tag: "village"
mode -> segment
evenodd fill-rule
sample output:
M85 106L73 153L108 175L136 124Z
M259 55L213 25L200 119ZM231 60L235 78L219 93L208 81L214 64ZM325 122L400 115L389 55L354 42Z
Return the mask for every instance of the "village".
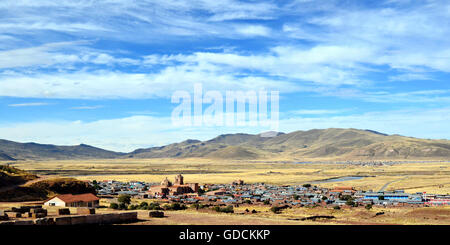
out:
M158 185L154 183L148 183L136 181L128 182L109 181L93 182L93 184L97 186L99 195L104 197L109 198L119 195L129 195L134 198L147 199L156 199L171 202L176 202L188 204L199 203L211 205L225 205L251 204L272 205L305 206L322 205L320 206L367 205L398 206L435 206L450 205L450 195L439 195L421 192L415 193L406 193L402 190L386 191L377 192L370 190L357 190L352 187L343 186L330 189L320 187L309 184L297 185L287 185L283 186L260 183L245 184L243 180L237 180L228 184L212 184L184 183L184 177L181 175L177 175L173 184L167 177Z
M233 213L233 208L246 204L249 208L259 206L270 206L273 213L279 213L282 209L297 207L320 207L336 209L362 207L369 209L373 206L390 207L419 207L442 206L450 205L450 195L438 195L420 192L416 193L406 193L402 190L375 192L371 190L366 191L344 186L328 189L310 184L296 185L276 185L261 183L254 183L248 184L239 179L228 184L211 184L185 183L183 175L178 174L172 183L166 176L160 183L148 183L137 181L124 182L114 181L93 181L89 183L97 190L96 194L91 193L79 194L61 194L50 198L39 205L24 205L0 211L0 225L79 225L135 223L139 221L138 213L132 210L144 208L149 211L146 217L157 218L164 217L164 210L180 210L189 207L201 208L209 207L218 212ZM105 200L111 206L103 206L99 200ZM140 205L130 205L132 200ZM246 212L255 213L254 208L251 212L246 208ZM124 205L119 207L118 203Z

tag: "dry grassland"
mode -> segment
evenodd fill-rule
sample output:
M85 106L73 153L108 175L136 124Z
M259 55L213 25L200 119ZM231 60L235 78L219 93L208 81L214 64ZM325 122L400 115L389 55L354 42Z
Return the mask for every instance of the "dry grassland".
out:
M406 162L389 166L364 166L318 162L303 164L254 161L195 159L107 159L109 160L31 161L17 162L13 166L40 174L51 174L74 177L83 180L108 180L129 181L134 180L150 182L159 182L165 177L172 179L177 173L183 173L187 182L210 183L229 183L237 179L242 179L248 183L263 182L273 184L303 184L321 180L346 176L368 176L363 179L315 184L323 187L346 186L353 186L358 189L367 190L371 189L377 191L386 185L386 190L403 189L409 192L425 191L429 193L445 194L450 193L450 162L437 161L433 162L415 163Z

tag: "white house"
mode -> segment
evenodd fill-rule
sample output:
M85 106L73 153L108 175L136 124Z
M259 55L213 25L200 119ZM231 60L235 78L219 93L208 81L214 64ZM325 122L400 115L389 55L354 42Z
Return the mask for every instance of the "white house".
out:
M58 195L48 200L43 204L46 206L70 207L98 207L99 205L99 201L100 199L98 197L91 193L88 193L84 194L74 195L70 194Z

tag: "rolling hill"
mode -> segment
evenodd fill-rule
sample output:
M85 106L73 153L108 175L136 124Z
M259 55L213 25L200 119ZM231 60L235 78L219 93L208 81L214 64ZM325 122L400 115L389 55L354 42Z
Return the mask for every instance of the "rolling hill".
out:
M0 160L28 160L51 159L61 160L68 159L79 159L102 158L116 158L121 156L124 154L105 150L87 145L82 144L75 146L59 146L46 144L28 143L21 143L5 140L0 140Z
M450 159L450 140L435 140L414 138L397 135L389 135L370 130L348 129L331 128L329 129L316 129L305 131L297 131L289 133L280 133L272 132L254 135L250 134L225 134L206 141L189 140L164 146L139 149L129 153L119 153L105 150L87 145L67 146L44 145L33 143L18 143L4 140L0 140L0 160L43 159L64 159L117 158L187 158L192 157L218 159L262 159L277 158L290 159L307 158L356 159Z
M165 146L138 150L128 154L128 157L141 158L176 157L198 157L230 159L257 159L275 157L280 157L289 159L296 158L325 158L348 159L406 159L413 158L418 159L422 158L445 159L450 158L450 140L433 140L421 139L396 135L389 135L370 130L346 129L330 128L332 129L317 129L305 131L297 131L285 134L279 133L272 137L262 137L262 135L240 134L231 134L221 135L213 139L205 141L190 140Z
M94 193L96 192L95 188L85 181L81 181L71 178L43 178L36 175L20 169L6 165L0 165L0 202L14 202L44 200L51 196L58 194L75 193L73 194L90 193Z

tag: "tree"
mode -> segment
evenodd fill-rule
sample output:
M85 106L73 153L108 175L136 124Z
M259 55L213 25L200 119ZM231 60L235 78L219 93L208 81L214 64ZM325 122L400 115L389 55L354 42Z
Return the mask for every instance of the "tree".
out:
M267 199L263 202L263 204L268 205L270 205L270 201L271 200Z
M171 204L165 205L164 208L166 210L183 210L187 208L185 205L181 205L180 203L173 203Z
M351 199L349 199L346 201L346 205L354 207L356 204L353 200L354 199L349 198Z
M342 209L338 206L334 206L333 209L338 210Z
M139 207L136 205L129 205L128 208L130 210L135 210Z
M118 202L121 203L125 204L127 205L131 203L131 196L129 195L120 195L118 198Z
M142 209L147 209L148 205L148 203L146 202L142 202L139 204L139 208Z
M119 207L120 206L116 203L111 203L110 206L111 209L118 209Z
M303 184L303 187L308 188L312 187L311 186L311 184Z
M369 210L372 209L372 204L367 204L365 207L365 209Z
M159 203L155 202L149 204L147 209L152 210L162 210L162 208L161 208Z
M118 208L119 209L123 210L127 209L127 205L123 203L119 203Z

